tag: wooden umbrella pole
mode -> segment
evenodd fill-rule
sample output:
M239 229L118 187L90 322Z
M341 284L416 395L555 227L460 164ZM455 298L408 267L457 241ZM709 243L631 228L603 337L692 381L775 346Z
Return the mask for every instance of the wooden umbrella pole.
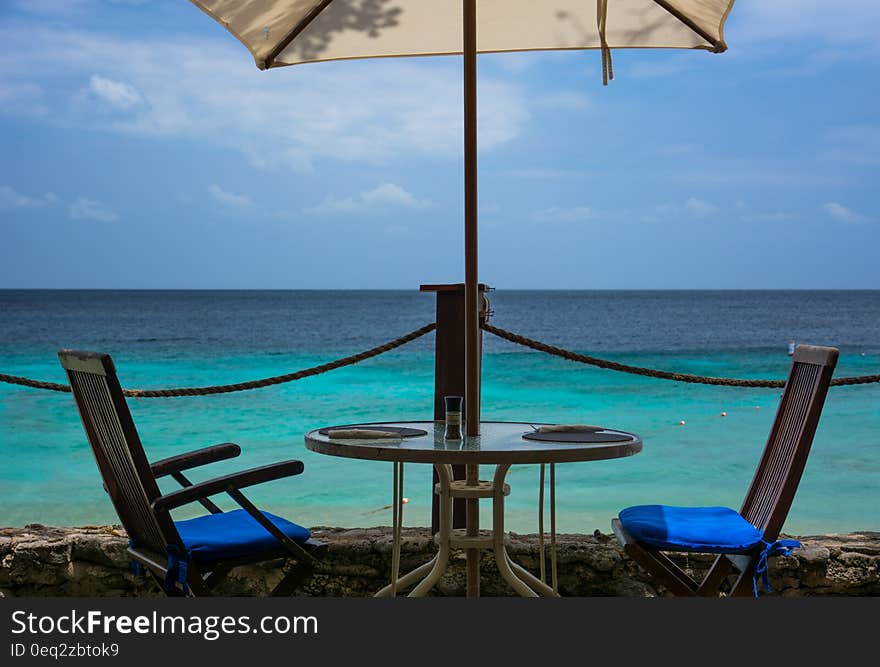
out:
M478 296L478 204L477 181L477 50L476 0L463 0L464 126L465 181L465 397L464 401L466 434L472 436L479 434L480 416L480 361Z
M477 81L476 58L476 0L463 0L464 136L465 174L465 419L466 436L480 435L480 361L478 303L478 273L477 142ZM467 565L467 597L479 597L479 582L480 554L478 549L470 549L466 551ZM467 535L476 535L479 530L478 499L467 499ZM478 465L470 465L466 467L468 484L475 484L479 478Z

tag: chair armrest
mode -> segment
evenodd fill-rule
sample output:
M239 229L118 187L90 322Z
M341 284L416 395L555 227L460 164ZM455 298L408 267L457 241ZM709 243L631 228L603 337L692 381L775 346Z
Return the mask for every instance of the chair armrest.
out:
M171 492L156 499L152 504L152 508L157 512L168 511L197 500L233 489L238 489L303 473L304 465L300 460L289 460L246 470L209 480Z
M166 476L180 471L239 456L241 449L239 445L232 443L224 443L207 447L182 454L162 459L149 465L155 478Z

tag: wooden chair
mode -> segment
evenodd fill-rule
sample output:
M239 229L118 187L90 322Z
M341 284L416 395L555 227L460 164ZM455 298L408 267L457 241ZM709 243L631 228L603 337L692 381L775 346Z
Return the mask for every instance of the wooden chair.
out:
M325 545L312 539L307 529L275 515L258 510L240 490L246 487L299 474L304 470L302 461L290 460L238 472L193 484L182 471L238 456L241 450L237 444L224 443L149 463L147 459L122 391L111 357L107 354L62 350L57 354L67 373L84 428L108 493L118 516L129 537L128 551L136 567L145 567L170 596L209 595L234 566L280 558L294 559L296 563L272 591L271 595L289 595L316 564L316 552ZM200 502L209 513L186 521L173 521L170 511L194 502ZM242 509L224 512L208 498L219 493L227 493ZM183 487L162 496L155 480L169 475Z
M767 443L740 511L719 507L697 507L687 508L653 505L631 507L621 511L612 522L613 531L627 554L653 575L675 596L717 596L730 583L729 595L758 595L758 577L762 578L768 592L767 559L775 555L787 555L801 543L794 540L778 540L805 466L838 356L836 348L800 345L794 352L791 369ZM697 582L662 552L694 552L719 554L703 579Z

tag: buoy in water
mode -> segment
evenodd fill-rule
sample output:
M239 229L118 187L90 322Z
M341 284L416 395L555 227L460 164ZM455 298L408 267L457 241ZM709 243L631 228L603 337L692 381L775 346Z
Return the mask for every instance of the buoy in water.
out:
M684 425L686 424L685 420L680 420L679 423L679 425Z
M722 411L720 414L720 416L725 417L727 416L727 412L726 411Z

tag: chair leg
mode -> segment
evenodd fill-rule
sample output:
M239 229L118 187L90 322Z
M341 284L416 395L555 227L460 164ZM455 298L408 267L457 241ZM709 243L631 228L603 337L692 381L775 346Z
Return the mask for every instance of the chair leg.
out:
M158 587L160 591L161 591L167 595L167 593L164 589L164 579L151 569L147 569L151 577Z
M634 543L629 543L624 548L625 553L656 578L676 596L696 596L699 587L698 583L682 570L666 556L658 551L649 551Z
M297 563L295 567L285 575L282 579L272 590L268 595L272 597L287 597L291 596L299 585L309 576L314 572L314 568L309 565Z
M754 590L752 586L753 578L753 567L750 567L743 570L736 578L733 584L732 584L729 596L734 597L754 597Z
M733 564L723 555L717 557L698 588L697 594L701 596L712 597L716 597L721 590L721 586L733 570Z

